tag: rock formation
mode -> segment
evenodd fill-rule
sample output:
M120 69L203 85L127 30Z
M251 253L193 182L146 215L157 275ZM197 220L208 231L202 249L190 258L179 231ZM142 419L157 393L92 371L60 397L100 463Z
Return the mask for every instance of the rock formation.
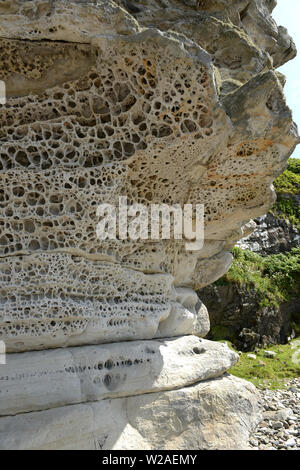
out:
M257 225L253 233L238 242L237 245L244 249L250 250L263 255L275 254L289 251L293 248L300 246L300 234L298 228L293 225L290 221L276 216L269 212L265 215L254 220Z
M240 351L251 351L258 347L265 347L271 344L285 344L291 337L295 336L294 326L294 322L299 321L299 292L295 294L288 300L283 301L277 305L262 305L262 301L261 296L254 287L247 286L236 283L228 283L223 285L210 285L200 290L199 293L205 303L210 314L211 331L208 336L211 339L223 339L230 340Z
M6 83L7 103L0 108L1 131L0 248L0 338L7 346L7 365L0 365L1 390L0 447L28 449L51 448L127 449L132 448L246 448L248 436L257 418L255 387L223 374L238 358L225 347L202 339L210 329L207 311L194 291L213 282L227 271L233 258L228 250L254 227L250 219L265 214L275 199L271 181L285 169L286 161L299 139L283 94L284 78L274 69L295 56L295 47L285 28L277 27L270 14L277 2L270 0L129 0L31 0L9 0L0 4L1 69L0 78ZM202 250L186 249L186 240L119 239L102 241L96 236L97 206L103 202L118 206L119 196L126 196L130 204L205 204L205 242Z
M258 281L252 282L244 277L238 279L233 276L225 276L216 282L201 289L198 294L208 309L211 329L207 337L211 339L227 339L234 343L239 350L253 350L257 347L265 347L270 344L284 344L299 333L300 323L300 241L299 226L300 202L299 189L296 178L289 181L288 174L297 175L300 169L300 160L294 173L292 169L293 163L288 165L291 169L285 172L275 182L275 187L280 187L280 181L287 179L291 193L278 191L276 205L265 215L254 220L257 225L253 233L237 242L237 247L258 254L257 265L263 263L256 273ZM272 282L269 286L274 292L268 291L264 282L271 278ZM251 265L246 265L243 272L252 271ZM271 272L267 266L273 266ZM236 264L230 274L235 271Z

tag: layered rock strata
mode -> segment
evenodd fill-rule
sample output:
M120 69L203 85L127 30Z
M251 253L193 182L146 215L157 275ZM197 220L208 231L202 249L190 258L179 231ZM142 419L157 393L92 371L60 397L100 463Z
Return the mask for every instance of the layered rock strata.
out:
M274 69L295 55L295 46L284 28L277 27L270 15L275 2L265 0L245 1L166 1L18 0L0 4L1 79L6 83L7 103L0 108L0 283L1 287L0 338L7 346L7 364L1 367L1 392L0 445L5 448L243 448L256 419L255 390L245 383L225 376L214 381L236 362L236 356L225 347L199 339L209 331L208 313L194 291L215 281L228 270L232 259L229 249L254 228L250 218L263 215L275 200L271 183L284 167L299 138L283 95L284 78ZM201 251L186 239L133 239L99 240L96 233L98 204L105 203L117 206L121 195L131 204L205 204L205 242ZM118 423L118 433L108 430L104 440L103 433L109 422ZM127 409L134 406L133 416Z

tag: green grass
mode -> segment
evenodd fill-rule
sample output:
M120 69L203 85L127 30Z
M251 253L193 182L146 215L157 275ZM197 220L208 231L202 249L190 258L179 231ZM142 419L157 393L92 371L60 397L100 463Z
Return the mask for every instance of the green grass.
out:
M275 216L289 221L300 230L300 208L293 198L293 195L300 194L300 159L290 158L288 162L288 169L275 180L274 185L277 195L277 200L270 212ZM289 198L286 197L290 194Z
M267 388L274 389L283 388L286 380L300 377L300 337L285 345L273 345L255 351L256 359L252 359L247 356L250 353L242 353L240 356L240 361L227 372L233 375L242 378L251 382L258 388L263 389ZM276 356L273 358L268 358L264 356L264 350L268 350L276 352ZM229 347L233 349L232 344L226 341ZM263 366L259 365L261 361L264 365Z
M287 170L283 173L275 180L274 185L275 189L277 193L282 193L299 194L300 190L300 159L290 158L288 162L288 166Z
M235 283L241 286L245 286L250 289L254 289L261 299L261 306L278 306L279 303L290 299L292 295L299 295L300 287L300 248L294 248L290 251L283 254L272 255L265 257L247 250L243 250L238 247L234 247L232 251L234 258L233 264L228 272L219 280L214 284L220 285L228 283Z
M291 197L287 199L281 196L279 192L277 195L277 200L275 204L270 211L274 216L278 218L282 218L289 221L293 225L300 231L300 206L294 202L293 198Z

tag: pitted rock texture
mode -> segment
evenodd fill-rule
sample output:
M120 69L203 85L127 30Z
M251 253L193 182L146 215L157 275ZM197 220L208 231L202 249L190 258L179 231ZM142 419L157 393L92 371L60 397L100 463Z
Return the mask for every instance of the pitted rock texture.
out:
M119 341L188 334L206 335L210 329L208 313L205 306L200 302L195 292L189 288L174 288L172 275L163 274L144 274L134 270L124 269L119 265L105 262L99 263L80 257L72 257L68 254L35 254L24 257L17 256L4 258L1 264L1 294L2 300L0 308L3 319L0 329L1 336L5 338L7 352L11 352L52 348L56 347Z
M25 279L28 256L34 256L60 266L59 270L72 270L73 258L98 261L99 269L106 269L104 261L121 266L108 281L116 284L133 269L132 277L141 276L141 285L145 280L143 273L172 275L176 285L200 288L214 281L227 271L231 262L230 248L236 240L249 232L248 221L266 211L273 201L272 181L283 169L287 158L298 140L290 112L285 103L280 78L272 68L274 56L280 64L294 55L293 42L289 40L291 51L287 55L282 34L269 15L269 3L258 9L259 27L252 21L256 10L241 1L237 11L232 2L215 2L213 8L209 2L166 2L162 13L159 1L141 3L136 14L126 10L127 3L75 1L71 12L70 2L58 0L54 2L13 2L0 7L3 59L0 74L7 84L7 105L0 108L1 173L0 240L0 280L4 284L7 259L18 256ZM54 346L76 344L76 334L82 337L101 298L98 293L93 300L84 293L67 292L63 276L60 286L33 288L31 300L27 297L32 289L26 279L24 286L30 290L22 307L18 293L14 299L4 287L3 296L7 298L0 323L5 338L14 332L15 345L11 350L39 348L31 336L38 335L41 347L50 347L49 333ZM129 203L205 204L205 244L201 251L185 251L185 240L98 240L96 232L97 218L96 207L103 202L118 205L119 196L127 196ZM93 339L88 332L77 344L106 341L105 336L95 332ZM271 34L273 49L261 47L258 39L266 27L266 45ZM229 94L221 94L222 83L232 79L236 85ZM74 317L66 334L56 336L67 317ZM226 55L234 53L236 47L243 59L230 61ZM137 338L144 338L143 326L133 325ZM115 339L133 339L134 334L116 334ZM215 33L224 47L215 51ZM238 78L235 70L242 70L242 61L248 71ZM12 318L10 312L19 312L23 321ZM165 314L163 307L157 314L162 319ZM155 296L150 277L149 292ZM82 303L88 307L82 315ZM154 336L159 320L150 335ZM114 340L108 333L107 341Z
M210 330L207 311L194 291L213 282L229 269L232 259L229 249L253 229L252 218L263 215L274 202L273 179L285 169L286 161L298 142L298 135L283 93L284 78L275 68L295 56L295 47L286 30L277 26L270 16L276 1L263 0L241 1L155 0L70 0L8 0L0 5L0 79L6 83L7 103L0 108L0 334L19 371L30 353L37 357L58 357L72 368L71 352L48 349L78 346L77 355L84 354L82 347L93 345L104 359L108 347L99 344L133 340L131 348L142 347L138 340L154 340L183 336L182 342L196 341L188 335L204 336ZM205 241L201 251L187 239L153 240L135 239L100 240L97 236L97 206L103 202L118 206L120 196L126 196L129 204L205 204ZM130 430L131 439L107 445L118 448L161 445L165 448L178 445L182 448L242 447L255 417L239 408L234 422L231 415L233 399L244 391L250 401L254 400L253 390L231 378L207 385L207 394L211 403L198 439L197 419L187 423L182 440L166 427L166 439L159 441L151 426L151 436L139 439L139 425ZM162 368L167 388L184 387L177 394L183 404L194 400L193 391L184 388L195 381L218 376L231 366L232 360L217 361L219 345L212 345L216 363L211 365L200 353L192 382L189 374L172 374L173 363L164 358ZM56 430L53 442L36 436L46 410L33 416L36 423L24 441L16 430L3 439L14 447L67 447L68 429ZM66 390L62 388L62 396L49 401L48 407L88 400L83 391L99 400L99 414L109 406L108 416L115 416L124 401L108 403L104 396L88 388L90 378L86 377L85 387L74 388L74 398L68 399ZM44 376L45 370L36 371L31 363L26 377L17 384L25 394L19 401L21 411L32 411L31 394L36 383L43 409L48 406L35 374ZM214 386L226 404L219 425L220 438L210 441L216 405L212 397ZM140 394L141 403L147 402L146 394L156 389L155 378L127 389L129 394ZM27 426L25 418L0 418L0 426ZM175 417L181 415L166 391L158 399L169 403ZM74 409L75 430L81 413L89 410L88 406L77 404ZM2 408L8 408L15 389L10 385ZM88 434L99 425L87 422ZM55 422L63 416L50 409ZM58 371L54 367L55 384L59 387ZM84 447L92 446L88 435ZM189 362L188 357L181 364L185 368ZM73 439L69 447L80 445ZM237 438L229 443L227 435ZM229 400L228 387L233 387ZM230 421L234 429L228 432Z

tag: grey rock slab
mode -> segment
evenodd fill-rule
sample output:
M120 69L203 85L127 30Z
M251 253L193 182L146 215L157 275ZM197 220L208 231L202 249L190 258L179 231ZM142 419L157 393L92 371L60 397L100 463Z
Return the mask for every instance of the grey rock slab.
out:
M7 358L7 364L0 366L0 415L8 415L66 405L67 404L101 400L107 398L127 396L177 388L190 385L196 382L220 376L238 361L238 355L229 349L226 344L213 342L193 336L185 336L179 338L159 340L125 342L94 346L10 354Z
M9 417L0 418L0 449L58 449L99 450L116 449L120 450L139 449L174 449L178 450L207 449L248 449L249 436L254 429L259 418L259 411L257 405L257 391L252 384L232 376L226 375L217 379L201 382L185 388L130 397L66 406L38 412L27 413Z

